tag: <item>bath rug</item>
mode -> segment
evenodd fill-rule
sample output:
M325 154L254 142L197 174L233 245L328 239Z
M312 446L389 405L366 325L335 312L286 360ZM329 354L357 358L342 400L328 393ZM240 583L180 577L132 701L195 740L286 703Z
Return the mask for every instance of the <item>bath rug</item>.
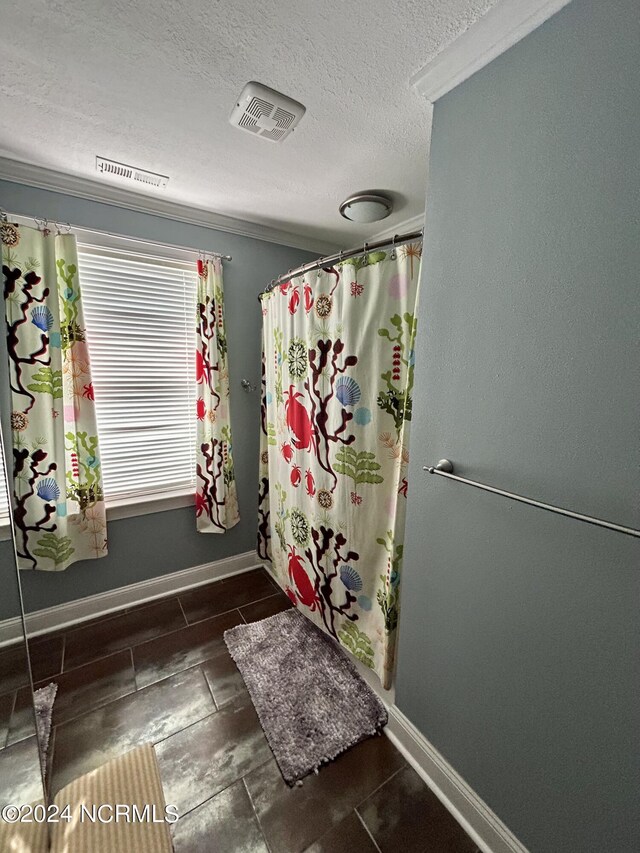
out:
M40 759L43 776L46 776L47 755L48 751L52 721L53 707L58 688L57 683L52 683L34 691L34 704L38 742L40 746Z
M361 677L345 651L294 608L257 622L235 627L224 632L225 642L244 679L269 744L285 781L291 785L357 743L381 731L388 718L384 705Z
M0 816L0 851L16 851L16 853L49 853L49 842L47 826L46 822L31 821L6 822ZM31 804L40 809L44 807L42 801Z
M77 778L58 792L54 801L62 810L68 804L72 815L85 815L84 819L71 822L63 821L52 825L51 853L172 853L173 849L168 822L164 822L165 802L158 763L153 745L145 744ZM89 819L85 816L101 815L104 821L109 817L109 810L103 805L110 806L121 804L129 807L129 813L109 822ZM103 809L98 814L97 809L102 805Z

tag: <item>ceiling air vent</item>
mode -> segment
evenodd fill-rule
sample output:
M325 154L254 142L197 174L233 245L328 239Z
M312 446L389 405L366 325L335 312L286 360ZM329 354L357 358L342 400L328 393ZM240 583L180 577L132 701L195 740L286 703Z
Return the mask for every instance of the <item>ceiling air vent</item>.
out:
M120 179L128 182L139 183L149 186L162 188L166 187L169 179L168 177L121 163L98 156L96 158L96 169L102 175Z
M252 81L245 86L240 95L229 118L231 124L245 131L274 142L280 142L290 134L303 116L306 108L300 103L262 84Z

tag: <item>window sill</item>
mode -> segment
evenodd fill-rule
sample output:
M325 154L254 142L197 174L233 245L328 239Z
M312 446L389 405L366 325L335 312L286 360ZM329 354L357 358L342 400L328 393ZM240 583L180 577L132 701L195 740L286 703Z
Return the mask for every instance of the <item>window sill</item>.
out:
M147 495L135 497L122 498L115 500L107 500L106 512L108 521L173 510L194 504L194 493L190 491L179 491L158 495ZM0 541L7 541L11 539L11 528L9 523L2 523L0 527Z
M194 504L194 493L190 491L178 491L164 494L146 495L135 497L128 497L112 500L107 499L106 503L107 521L115 520L173 510Z

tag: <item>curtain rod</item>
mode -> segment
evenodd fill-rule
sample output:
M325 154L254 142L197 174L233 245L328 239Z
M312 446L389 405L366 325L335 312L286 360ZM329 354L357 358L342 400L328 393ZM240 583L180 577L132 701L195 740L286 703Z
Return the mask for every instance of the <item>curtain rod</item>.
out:
M201 254L219 258L222 260L232 261L232 256L219 253L207 250L199 249L148 239L137 238L130 236L109 231L88 228L83 226L75 225L68 222L61 222L33 216L12 215L13 218L20 219L33 220L37 226L43 226L52 225L59 229L63 227L70 231L71 229L87 233L113 237L126 240L135 243L142 244L155 245L160 247L189 252L196 252ZM3 221L7 221L8 214L0 207L0 217Z
M265 294L270 292L282 282L298 276L304 273L328 266L336 262L340 262L355 256L369 253L377 249L390 245L395 246L423 238L423 231L419 230L401 235L395 235L391 238L382 239L372 243L365 242L362 248L358 247L347 251L342 250L337 253L323 257L314 262L302 265L275 279L259 294L258 298Z

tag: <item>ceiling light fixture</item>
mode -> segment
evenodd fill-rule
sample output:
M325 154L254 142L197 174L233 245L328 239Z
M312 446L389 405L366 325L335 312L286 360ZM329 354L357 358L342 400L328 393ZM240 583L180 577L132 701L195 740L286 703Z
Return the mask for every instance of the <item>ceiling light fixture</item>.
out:
M359 193L351 196L341 203L339 210L342 216L351 221L361 223L368 223L381 220L389 216L393 209L393 204L391 200L388 196L377 193Z

